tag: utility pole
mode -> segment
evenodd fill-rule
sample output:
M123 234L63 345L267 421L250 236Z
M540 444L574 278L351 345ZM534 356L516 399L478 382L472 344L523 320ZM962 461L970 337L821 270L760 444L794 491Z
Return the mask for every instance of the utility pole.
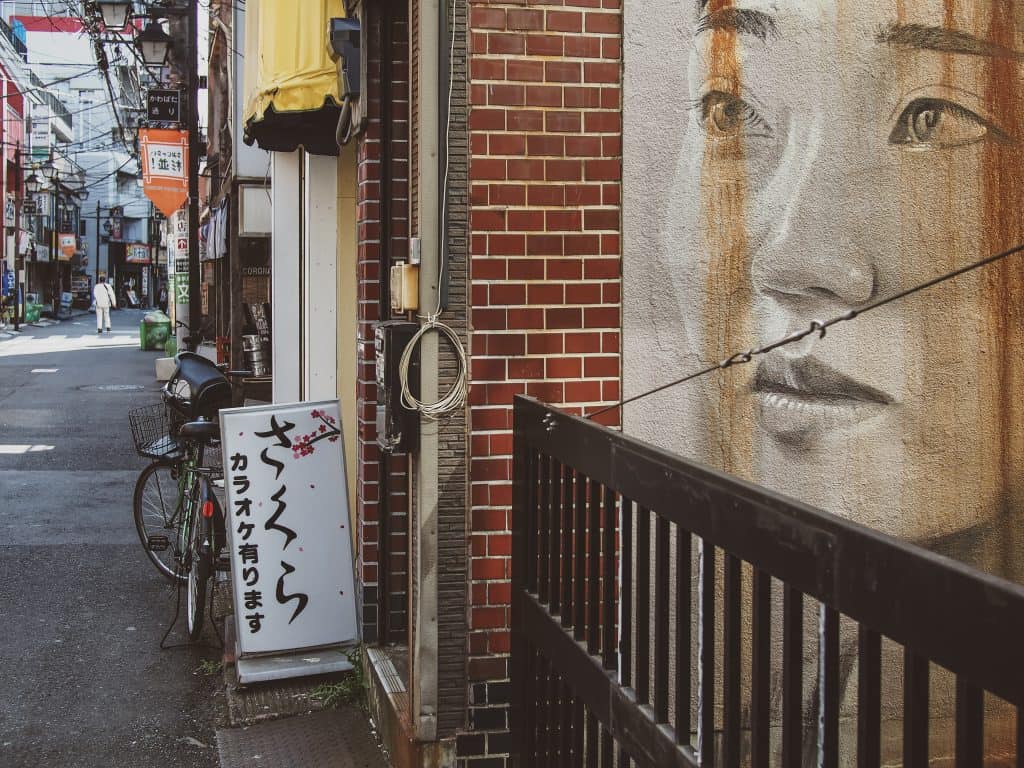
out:
M59 216L58 208L59 200L58 196L59 174L55 170L51 183L51 208L50 213L51 235L51 247L50 258L57 271L57 283L58 287L57 294L54 298L55 307L54 314L59 320L60 314L60 302L63 285L63 273L58 251L58 238L57 231Z
M21 236L21 219L22 203L24 192L24 175L23 171L20 145L20 141L16 144L15 159L15 226L14 249L14 279L15 301L14 330L19 332L22 313L22 299L23 293L21 287L19 265L23 258L19 253Z
M94 274L95 272L94 285L98 284L99 272L99 257L101 240L100 227L100 201L97 199L96 206L96 244L94 257L95 261Z
M187 126L189 155L188 183L189 205L189 267L188 271L189 287L189 315L188 322L197 334L200 326L201 316L199 241L198 233L199 219L199 158L198 65L198 45L197 38L199 1L189 0L186 27L185 54L187 58L188 86L188 122Z
M187 318L181 319L198 332L201 319L201 298L200 289L201 273L199 257L199 171L198 44L197 40L199 3L195 0L188 0L185 9L177 5L160 7L154 18L158 15L183 20L184 31L183 60L175 59L180 71L184 68L187 100L184 126L188 135L188 290ZM179 344L185 332L182 328Z

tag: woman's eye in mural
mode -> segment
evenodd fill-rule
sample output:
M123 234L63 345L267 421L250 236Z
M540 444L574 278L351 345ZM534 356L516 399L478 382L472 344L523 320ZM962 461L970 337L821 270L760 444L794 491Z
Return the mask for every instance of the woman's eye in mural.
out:
M987 137L1006 143L1008 137L1001 130L970 110L956 103L942 99L918 98L911 102L901 113L889 138L890 143L911 148L947 148L973 144Z
M701 128L709 137L723 139L754 136L767 137L771 136L771 128L755 109L742 98L722 91L710 91L694 104L694 108L699 111Z

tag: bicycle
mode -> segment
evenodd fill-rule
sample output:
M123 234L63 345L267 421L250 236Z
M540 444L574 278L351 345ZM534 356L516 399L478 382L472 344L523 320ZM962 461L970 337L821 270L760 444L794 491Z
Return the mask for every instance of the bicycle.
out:
M195 353L183 352L177 356L178 367L163 389L161 403L134 409L128 416L137 453L153 460L139 475L133 496L133 517L140 540L148 558L160 574L174 584L186 586L187 627L190 640L197 640L202 632L207 583L219 566L218 559L226 543L223 514L213 489L213 482L223 471L217 466L206 466L204 461L213 449L219 448L219 424L214 420L221 408L233 404L234 388L230 377L248 375L248 371L228 371Z
M183 328L188 333L182 339L184 351L196 352L201 344L212 337L208 329L210 324L208 322L205 329L202 323L199 328L195 328L180 320L175 320L175 329L179 327Z

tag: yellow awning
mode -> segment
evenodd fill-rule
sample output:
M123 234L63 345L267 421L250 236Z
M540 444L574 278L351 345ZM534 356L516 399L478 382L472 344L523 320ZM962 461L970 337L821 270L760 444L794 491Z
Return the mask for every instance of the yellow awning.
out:
M338 154L335 131L341 110L336 67L328 52L328 26L331 18L344 18L346 14L342 0L249 0L246 11L244 92L246 96L245 141L273 151L291 151L301 145L314 154Z

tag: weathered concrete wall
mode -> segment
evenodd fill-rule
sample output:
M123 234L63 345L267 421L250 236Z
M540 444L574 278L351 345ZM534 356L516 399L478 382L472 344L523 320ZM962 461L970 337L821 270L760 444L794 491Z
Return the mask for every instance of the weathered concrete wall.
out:
M1024 66L1024 3L986 0L735 0L628 0L625 4L624 387L628 396L824 318L831 317L1021 242L1024 113L1019 95ZM886 307L748 365L651 398L626 410L626 431L887 532L919 542L1016 579L1011 553L1018 543L1022 446L1020 326L1024 262L1018 258Z
M623 373L626 398L898 291L1021 242L1024 111L1019 96L1024 75L1024 3L1011 0L628 0L624 4L624 182ZM1013 556L1022 542L1021 320L1024 261L1018 257L868 314L748 364L661 393L626 409L625 431L851 519L1020 581L1024 570ZM951 686L934 681L933 717L952 711ZM1013 720L994 717L986 749L994 756L1008 743L999 729ZM901 711L897 691L885 695L886 734ZM933 755L947 754L949 728L933 727ZM886 680L901 680L899 653L885 652ZM816 644L809 629L807 659L815 658Z

